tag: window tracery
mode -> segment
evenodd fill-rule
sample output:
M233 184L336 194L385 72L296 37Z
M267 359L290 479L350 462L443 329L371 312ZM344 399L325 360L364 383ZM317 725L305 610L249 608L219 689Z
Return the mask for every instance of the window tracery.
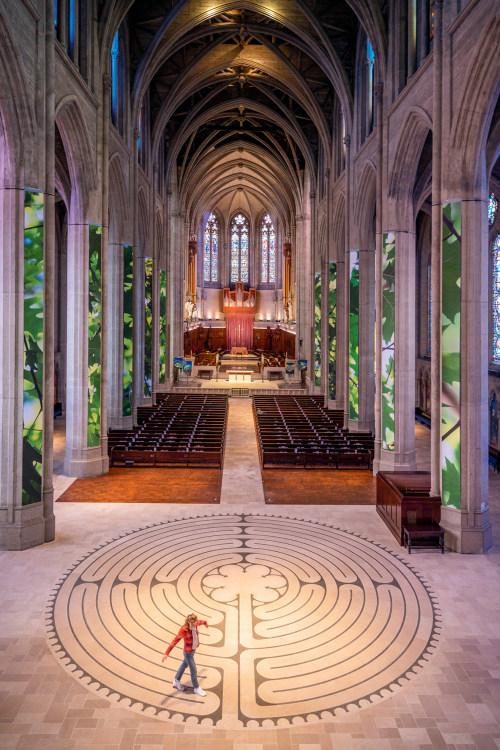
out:
M276 280L276 241L275 230L270 215L266 214L263 219L261 225L260 237L261 245L261 283L274 283Z
M230 275L230 282L240 281L248 283L249 279L249 223L246 217L242 213L238 213L233 217L230 228L231 244Z
M494 193L491 192L488 203L488 223L491 227L494 224L496 217L498 209L498 201Z
M204 238L203 273L203 278L205 282L218 282L218 276L219 240L219 224L217 218L213 212L209 216L205 229Z

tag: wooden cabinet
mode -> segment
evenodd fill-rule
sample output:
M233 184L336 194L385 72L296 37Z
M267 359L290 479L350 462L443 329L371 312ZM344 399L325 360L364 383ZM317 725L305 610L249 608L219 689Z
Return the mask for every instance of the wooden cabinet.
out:
M440 524L441 508L441 498L437 496L429 496L430 486L430 472L379 472L377 476L376 509L379 514L401 545L403 545L403 526L435 523Z

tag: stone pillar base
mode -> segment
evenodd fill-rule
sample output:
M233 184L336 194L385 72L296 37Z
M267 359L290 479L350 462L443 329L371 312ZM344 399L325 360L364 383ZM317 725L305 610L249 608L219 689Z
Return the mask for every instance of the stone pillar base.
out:
M90 448L84 451L73 452L70 448L66 447L66 453L64 463L64 473L69 476L74 477L84 477L97 476L108 472L109 468L109 461L108 456L102 456L100 447Z
M14 517L13 522L9 523L6 517L7 513L4 508L0 514L0 550L13 551L18 551L40 545L47 541L52 541L45 539L45 525L43 515L43 508L42 503L35 503L35 504L19 507L14 510Z
M375 421L373 420L368 421L354 420L348 419L348 427L349 431L356 432L364 432L368 431L374 434L375 430Z
M445 531L445 545L452 551L464 554L481 554L487 552L492 544L492 528L489 518L489 509L474 512L474 526L468 525L469 518L467 512L447 506L441 506L441 526Z
M414 453L404 455L396 452L381 450L379 458L374 460L373 465L373 473L376 474L380 471L416 472L416 462Z

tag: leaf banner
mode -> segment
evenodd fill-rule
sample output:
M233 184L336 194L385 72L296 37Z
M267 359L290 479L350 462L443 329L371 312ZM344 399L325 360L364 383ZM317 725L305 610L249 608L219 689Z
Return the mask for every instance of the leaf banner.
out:
M395 423L394 419L395 389L395 232L388 232L383 235L382 262L382 344L381 363L382 389L382 449L390 451L395 451Z
M166 373L166 270L160 270L159 317L159 383L165 383Z
M315 333L314 350L314 370L315 386L321 386L321 295L321 273L316 273L315 276L314 299L314 329Z
M101 227L96 225L89 225L89 276L88 299L88 402L87 447L97 447L100 443L101 414L100 410L101 392L101 330L102 322L101 318L102 304L101 265Z
M328 304L329 309L328 328L328 348L329 346L328 361L329 393L329 399L333 400L336 399L336 330L337 304L337 266L336 262L329 262L329 281Z
M44 196L42 192L25 191L24 202L24 334L23 419L22 488L22 504L26 505L42 501L42 496L43 378L43 336L44 312L43 285L44 263L43 253L44 227Z
M132 375L133 367L133 247L129 244L125 244L123 258L123 365L122 388L122 416L130 416L132 413L132 389L133 379Z
M359 251L351 251L349 254L350 261L349 292L349 418L356 420L359 418Z
M145 267L144 278L145 282L144 295L144 308L145 312L144 325L144 396L148 397L152 395L152 355L153 303L152 299L153 293L153 258L145 258Z
M442 503L459 509L461 505L461 488L460 483L461 461L460 408L460 336L461 294L461 202L447 204L443 208L442 272L442 385L441 408L442 454L441 464L442 476Z

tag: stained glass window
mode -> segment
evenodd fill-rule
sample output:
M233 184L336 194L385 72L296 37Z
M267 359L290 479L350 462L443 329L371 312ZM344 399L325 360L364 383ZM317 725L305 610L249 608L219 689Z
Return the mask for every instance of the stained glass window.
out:
M493 307L493 362L500 365L500 235L498 235L494 241L493 250Z
M265 214L261 226L261 283L273 283L276 279L276 243L274 226L269 214Z
M203 277L205 282L218 282L218 261L219 239L219 226L217 218L213 212L209 216L206 226L204 236Z
M249 222L243 214L239 213L233 217L231 224L231 259L230 263L231 273L230 278L231 282L240 281L248 283L249 277Z
M492 192L489 199L488 204L488 223L491 227L495 221L496 216L498 208L498 201L495 196L493 192Z

